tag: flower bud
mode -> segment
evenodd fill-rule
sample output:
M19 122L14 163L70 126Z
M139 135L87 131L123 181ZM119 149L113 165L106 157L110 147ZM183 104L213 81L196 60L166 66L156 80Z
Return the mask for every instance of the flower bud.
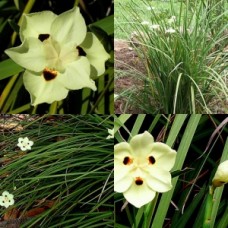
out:
M223 162L218 166L218 167L214 177L212 181L213 186L215 187L219 187L228 182L228 160L227 160Z

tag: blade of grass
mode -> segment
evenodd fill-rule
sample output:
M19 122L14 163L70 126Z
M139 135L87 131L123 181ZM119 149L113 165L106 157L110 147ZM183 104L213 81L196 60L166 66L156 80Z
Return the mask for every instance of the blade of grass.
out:
M6 59L8 60L5 60L1 62L0 63L0 70L1 68L0 75L0 80L10 77L13 75L17 74L23 71L24 69L20 66L16 64L13 60L9 59Z
M216 217L219 207L221 198L224 188L224 186L221 187L217 188L216 188L214 193L214 197L213 197L214 199L212 211L211 218L211 227L214 227ZM228 148L228 139L227 137L226 141L222 155L220 162L220 163L226 160L228 160L228 152L227 154Z
M174 170L180 170L182 167L187 154L193 137L201 117L201 115L192 115L189 120L183 136L179 147L177 152L177 156L176 163L173 169ZM164 220L169 207L170 203L175 187L177 183L178 177L177 177L172 180L173 189L168 192L163 194L158 206L158 208L156 212L155 217L152 224L153 228L159 228L163 226ZM167 144L173 142L170 140L174 138L173 137L170 130L170 132L169 136L167 140ZM171 130L175 131L174 124L173 125Z
M141 127L145 119L146 115L147 114L139 114L138 113L137 118L135 122L131 131L131 135L133 136L138 134Z

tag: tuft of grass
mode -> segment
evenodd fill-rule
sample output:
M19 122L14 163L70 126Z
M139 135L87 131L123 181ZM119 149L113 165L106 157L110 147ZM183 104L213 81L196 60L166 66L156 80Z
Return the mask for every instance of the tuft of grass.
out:
M136 96L132 92L132 103L148 113L211 113L214 111L210 104L214 100L220 101L224 108L228 99L227 74L227 55L225 50L227 43L228 34L226 33L228 26L224 19L227 12L227 6L223 0L221 0L208 5L201 1L192 5L184 2L177 3L173 1L166 2L170 7L165 15L166 9L159 12L155 10L145 11L146 7L156 7L155 3L132 1L124 6L120 3L123 9L122 11L126 24L132 28L128 31L135 31L134 36L131 40L136 51L144 63L147 72L141 80L147 82L146 83L142 92ZM176 21L169 23L170 16L176 16ZM159 29L152 29L150 25L160 25ZM121 23L117 23L119 29L126 30L125 26L121 27ZM166 31L170 28L175 29L173 34ZM149 25L142 24L143 21L147 21ZM145 103L146 98L149 102Z

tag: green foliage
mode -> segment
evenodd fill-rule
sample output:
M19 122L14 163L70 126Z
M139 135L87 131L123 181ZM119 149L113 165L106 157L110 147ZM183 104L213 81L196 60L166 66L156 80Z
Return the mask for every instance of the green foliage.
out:
M112 163L113 155L113 139L105 139L108 135L107 129L113 129L113 117L105 115L97 115L81 115L77 116L69 115L65 115L51 116L47 115L39 117L34 115L30 116L16 116L0 116L0 123L2 131L0 135L1 148L0 157L1 168L0 173L1 182L0 192L7 190L14 195L15 205L11 208L17 208L22 214L27 212L33 208L46 208L44 212L36 216L32 217L19 227L33 227L39 225L43 227L113 227L113 184L112 171L113 167ZM31 151L22 152L16 145L19 137L27 137L34 142ZM43 206L49 202L55 203L49 208ZM1 215L5 214L7 210L2 207L0 209Z
M227 44L227 24L224 19L227 11L227 6L223 0L205 6L202 1L198 2L193 5L189 5L188 1L179 3L171 1L163 3L164 8L160 9L161 7L160 3L151 3L144 1L142 4L137 1L133 1L126 3L119 3L120 12L117 16L117 31L122 31L121 35L126 34L129 41L129 31L135 31L134 37L130 41L144 64L146 73L140 75L136 73L135 77L142 82L143 86L139 86L136 92L131 92L132 96L128 95L130 104L138 108L147 113L212 113L216 111L211 106L212 101L220 102L224 107L224 112L227 110L225 106L228 99L228 90L226 82L227 69L227 55L224 50ZM154 29L147 25L141 23L146 20L151 25L160 25L160 29ZM176 16L175 22L169 23L170 16ZM174 28L176 33L167 33L168 28ZM148 11L145 7L154 7L156 9ZM126 31L127 26L129 27L128 34L123 32ZM122 18L123 22L118 18Z
M12 75L17 74L23 71L23 68L16 64L13 60L9 59L6 60L1 62L0 63L0 70L1 68L0 76L0 80L4 79L5 78L10 77Z

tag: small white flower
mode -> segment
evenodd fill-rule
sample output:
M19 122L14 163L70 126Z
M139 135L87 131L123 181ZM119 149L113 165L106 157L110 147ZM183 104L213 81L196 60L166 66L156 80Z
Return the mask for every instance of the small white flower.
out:
M146 9L149 10L154 10L155 8L156 7L147 6Z
M114 138L114 128L112 129L108 129L108 131L109 135L105 138L108 139Z
M24 137L26 138L20 138L19 137L17 146L20 147L20 148L22 151L31 150L31 146L35 143L34 142L29 140L28 137Z
M223 162L218 166L218 167L214 177L212 181L213 186L218 187L222 186L223 184L228 183L228 160L227 160Z
M171 34L176 32L175 29L171 28L170 28L166 30L165 29L165 33L170 33Z
M131 34L131 37L136 36L138 36L138 32L137 31L133 31Z
M14 196L7 191L4 191L2 194L2 196L0 196L0 206L4 206L4 207L8 208L9 206L14 204Z
M176 16L172 16L169 20L168 18L168 23L170 24L175 22L176 20Z
M116 101L119 97L119 95L118 94L114 94L114 101Z
M156 192L167 192L172 188L171 177L170 171L174 165L176 157L176 151L172 149L167 145L163 143L159 142L154 142L154 138L149 132L145 131L143 134L139 134L133 137L129 143L125 142L121 142L114 146L114 191L118 192L123 194L127 201L133 205L138 208L148 203L154 199Z
M142 21L141 24L144 25L149 25L151 23L147 21Z
M154 30L158 30L160 27L160 25L156 24L152 24L154 25L150 25L150 29Z

